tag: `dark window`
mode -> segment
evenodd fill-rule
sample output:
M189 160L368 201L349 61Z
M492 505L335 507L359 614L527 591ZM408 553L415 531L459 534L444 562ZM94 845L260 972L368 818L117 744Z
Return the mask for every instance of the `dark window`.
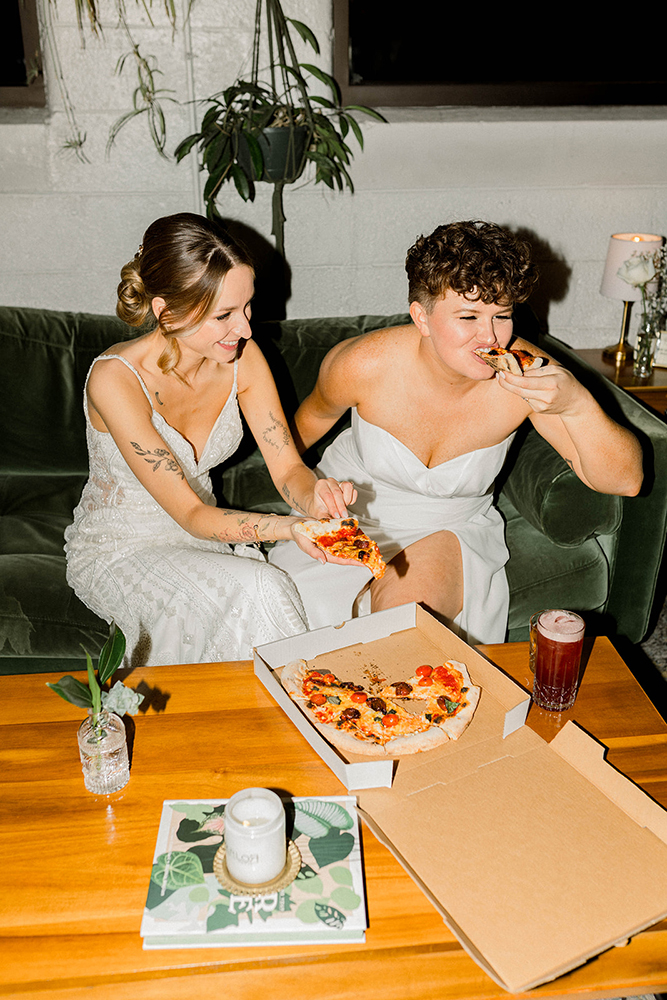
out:
M667 87L663 32L650 29L650 22L610 15L596 5L573 2L539 8L526 2L487 8L429 2L408 3L395 8L380 0L334 0L334 74L343 89L343 102L385 106L472 106L667 105Z
M6 107L44 107L45 100L39 43L39 34L35 0L4 0L2 17L3 25L0 35L0 105Z

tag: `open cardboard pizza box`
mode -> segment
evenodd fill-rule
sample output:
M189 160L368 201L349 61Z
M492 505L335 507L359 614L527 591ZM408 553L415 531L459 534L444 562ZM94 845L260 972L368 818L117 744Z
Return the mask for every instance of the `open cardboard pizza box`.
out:
M412 604L263 646L255 652L255 672L315 749L348 788L357 789L361 817L421 887L471 957L504 989L518 993L549 981L667 916L667 812L604 760L604 747L570 721L549 744L524 724L530 699L524 690L416 605ZM419 663L445 659L463 660L482 692L477 712L461 738L437 749L392 761L346 759L322 738L279 684L280 666L296 658L315 659L336 673L344 659L368 662L395 680L406 676L404 663L417 649Z
M317 669L329 670L341 678L367 682L364 669L383 674L389 681L407 679L419 664L428 663L435 665L449 658L466 663L474 684L482 687L483 693L472 723L460 739L417 757L431 761L434 755L456 753L461 749L497 741L524 725L530 701L529 694L416 604L412 603L349 621L337 627L325 628L258 647L254 659L255 673L301 732L348 790L391 786L396 769L412 765L409 756L397 762L343 753L326 742L280 684L280 670L286 664L296 659L317 660Z

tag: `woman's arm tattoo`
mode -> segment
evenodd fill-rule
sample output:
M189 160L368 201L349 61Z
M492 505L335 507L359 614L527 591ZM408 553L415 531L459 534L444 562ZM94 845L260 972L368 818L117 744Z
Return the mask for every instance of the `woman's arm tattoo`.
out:
M131 442L132 447L139 456L144 457L145 461L152 465L154 472L164 465L165 471L171 472L175 472L181 479L185 478L184 473L179 464L173 457L170 451L164 448L159 448L152 451L146 451L137 442Z
M263 529L262 521L268 522L273 515L259 515L251 513L244 513L236 511L219 511L229 522L229 529L217 532L210 536L212 540L233 544L240 541L256 542L260 541L258 532Z
M269 415L273 423L264 430L262 436L264 441L269 445L277 449L279 453L290 442L290 434L288 428L284 422L278 418L269 410Z
M291 493L286 482L281 486L281 491L283 495L292 508L297 510L305 514L309 514L304 506L298 502L294 496Z

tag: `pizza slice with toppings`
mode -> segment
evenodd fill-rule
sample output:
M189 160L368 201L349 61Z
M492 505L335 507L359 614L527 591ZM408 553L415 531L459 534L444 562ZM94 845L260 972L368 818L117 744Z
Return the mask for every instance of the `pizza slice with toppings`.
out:
M304 535L316 544L322 550L340 558L357 560L368 567L377 580L385 574L386 566L377 544L360 529L356 518L348 517L341 519L323 519L316 521L308 521L297 524L294 530Z
M548 358L541 356L536 356L525 350L512 350L501 348L495 348L480 347L473 351L477 355L496 371L507 371L516 375L521 375L528 369L541 367L548 364Z
M412 677L405 681L398 681L388 685L381 691L381 695L399 700L418 700L426 703L425 714L434 724L444 727L450 738L457 739L469 724L478 702L480 689L473 685L465 664L451 660L435 667L425 664L419 666Z

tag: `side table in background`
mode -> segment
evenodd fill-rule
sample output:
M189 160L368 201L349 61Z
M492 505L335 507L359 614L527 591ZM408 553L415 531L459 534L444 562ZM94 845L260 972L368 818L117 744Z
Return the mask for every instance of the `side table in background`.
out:
M581 349L573 351L597 371L654 410L658 412L661 416L665 416L667 409L667 368L654 368L649 378L641 379L633 375L632 362L618 368L603 359L601 348Z

